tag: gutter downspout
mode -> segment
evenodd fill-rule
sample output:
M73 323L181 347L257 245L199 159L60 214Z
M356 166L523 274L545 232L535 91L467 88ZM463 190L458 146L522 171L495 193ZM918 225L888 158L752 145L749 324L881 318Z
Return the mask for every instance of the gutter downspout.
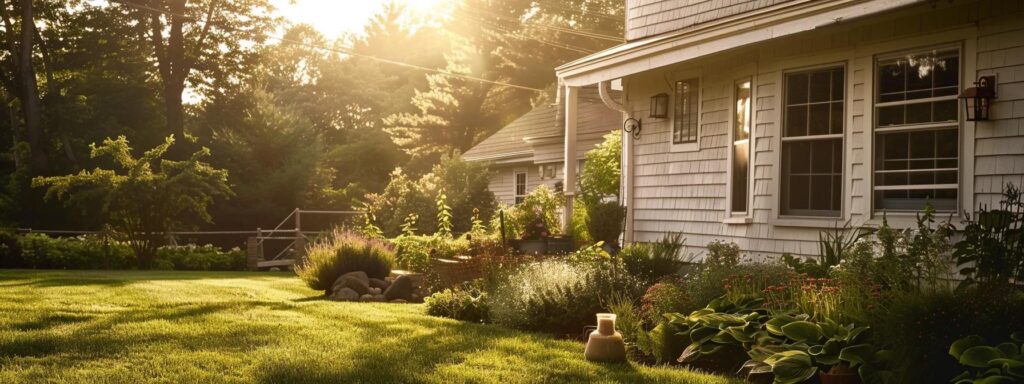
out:
M633 140L632 136L621 131L623 145L622 150L621 167L620 200L626 211L623 245L628 244L633 242L634 234L634 211L632 208L633 184ZM598 83L598 88L600 97L605 106L623 114L623 121L631 115L627 110L622 102L613 99L610 93L610 81L603 81ZM623 98L625 101L625 91L623 91Z

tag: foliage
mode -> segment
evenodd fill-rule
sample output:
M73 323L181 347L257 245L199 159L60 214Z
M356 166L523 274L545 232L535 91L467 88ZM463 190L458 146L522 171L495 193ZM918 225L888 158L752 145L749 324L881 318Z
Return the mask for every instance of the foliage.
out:
M41 234L26 234L18 238L21 254L20 263L11 267L18 268L45 269L129 269L137 265L132 249L128 244L116 241L107 236L84 236L68 238L52 237Z
M296 268L296 274L311 288L325 291L329 291L337 278L346 273L358 271L365 272L369 277L382 279L388 276L395 263L395 255L393 250L383 242L375 239L370 239L343 229L336 229L325 237L318 240L307 249L307 253L304 262Z
M1012 184L1007 184L999 209L981 208L976 218L969 218L963 232L964 236L963 240L956 244L953 255L963 277L965 285L976 284L999 286L1005 286L1014 282L1019 285L1024 279L1024 203L1021 190Z
M237 247L225 251L210 244L199 246L190 244L182 246L164 246L157 249L156 256L157 262L167 262L176 270L213 271L237 271L246 269L246 253Z
M528 264L501 279L490 294L491 317L497 323L512 327L564 335L581 335L584 326L594 324L593 314L604 311L607 307L606 302L616 295L625 295L631 297L638 295L639 285L634 278L613 269L599 268L592 264L577 264L559 260L546 260Z
M480 288L479 283L476 283L454 288L449 288L425 298L426 313L432 316L445 317L469 322L484 323L489 322L489 308L487 302L487 293Z
M622 147L621 133L616 130L603 136L603 141L585 154L586 158L585 165L580 172L579 181L579 192L578 197L588 209L599 209L598 206L605 198L618 196L620 192L620 186ZM609 240L595 237L598 240ZM595 218L592 213L590 217Z
M472 231L474 217L483 222L490 220L496 209L496 200L492 192L488 190L489 181L492 173L486 164L465 162L459 157L446 157L428 173L417 179L413 178L400 169L396 169L391 175L391 180L382 192L365 195L364 208L373 212L373 223L380 228L385 236L392 237L402 233L404 225L411 215L416 217L416 230L421 233L449 232L455 234Z
M1010 341L1004 342L994 346L986 345L984 339L977 335L971 335L955 341L950 347L949 353L967 370L952 380L957 384L992 383L1010 383L1024 380L1024 331L1017 331L1010 335Z
M710 271L719 271L733 268L739 264L740 260L740 253L739 246L734 243L727 243L716 240L707 245L707 254L703 261L704 269Z
M624 248L619 252L618 257L622 260L625 270L648 284L652 283L665 276L678 273L684 262L681 258L681 254L685 246L685 240L680 232L675 234L666 234L661 240L651 243L644 243L636 242Z
M38 177L33 180L33 187L48 187L46 197L64 199L66 203L87 210L97 207L108 223L125 237L135 252L140 268L150 268L160 237L171 229L183 226L194 220L209 221L208 206L217 198L228 197L233 193L227 183L227 172L213 167L201 160L211 154L206 147L194 153L187 161L166 160L164 156L175 140L170 135L163 144L147 151L139 159L133 156L127 139L121 135L118 139L106 139L101 146L92 146L92 157L111 156L118 169L96 169L63 176Z
M1024 296L1016 292L982 290L975 286L958 292L948 290L930 290L897 294L874 311L868 323L873 330L872 343L891 352L891 382L912 384L947 383L964 371L947 352L951 344L957 339L967 335L978 335L988 340L1000 340L1012 333L1024 328Z
M848 220L842 227L836 226L830 229L826 229L819 232L819 254L816 260L806 260L797 258L787 253L783 255L782 261L791 268L800 273L805 273L813 277L827 277L831 268L840 264L854 249L858 242L874 233L870 228L852 228Z
M679 312L691 312L695 307L699 307L703 304L696 304L686 286L687 281L680 277L667 277L649 287L641 298L640 312L649 324L657 324L661 319L663 314Z
M559 234L559 218L557 213L564 201L564 197L545 185L541 185L529 193L520 204L500 208L504 216L505 239L516 239L522 237L531 223L543 222L544 226L549 229L551 234ZM493 220L491 226L496 231L500 231L500 216L496 215Z
M24 262L22 256L23 251L18 238L15 234L7 231L0 231L0 268L24 268Z
M587 228L590 236L593 241L600 241L613 246L617 247L622 230L623 224L625 217L625 209L616 202L599 202L590 203L586 205L588 212Z
M427 272L431 258L443 258L450 259L458 255L470 255L470 241L464 237L455 238L431 235L407 236L402 235L389 241L395 246L397 268L420 272Z

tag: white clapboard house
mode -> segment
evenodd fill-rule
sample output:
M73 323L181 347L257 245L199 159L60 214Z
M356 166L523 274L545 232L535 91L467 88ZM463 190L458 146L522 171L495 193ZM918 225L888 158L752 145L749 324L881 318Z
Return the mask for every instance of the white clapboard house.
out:
M565 92L565 151L574 153L580 124L589 118L578 100L580 88L597 85L604 91L613 80L622 80L622 96L603 95L604 105L620 112L633 134L624 134L623 199L628 208L625 241L653 241L670 232L682 232L691 246L702 246L713 240L734 241L749 254L766 256L782 254L817 255L819 230L849 223L854 226L879 224L884 213L893 226L909 226L926 201L955 220L981 206L997 204L1005 183L1021 185L1024 172L1024 0L626 0L625 43L560 66L556 71ZM573 195L575 181L565 182L567 195ZM573 175L574 160L563 165Z
M501 204L512 205L521 202L524 197L540 185L545 185L554 190L561 188L564 183L563 165L564 161L564 103L557 102L539 106L515 120L467 151L462 157L467 161L488 162L495 173L488 186ZM582 166L586 152L602 141L603 136L618 129L621 123L621 113L606 107L599 98L596 86L581 89L581 95L577 98L579 115L573 160L577 170ZM613 95L619 95L618 91L612 90Z

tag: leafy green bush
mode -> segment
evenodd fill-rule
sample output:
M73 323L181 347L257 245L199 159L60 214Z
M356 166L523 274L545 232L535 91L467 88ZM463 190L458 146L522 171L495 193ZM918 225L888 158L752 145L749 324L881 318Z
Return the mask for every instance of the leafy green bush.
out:
M959 384L992 383L1008 383L1024 381L1024 331L1019 331L1010 335L1010 340L994 346L986 345L984 338L976 335L972 335L958 340L951 345L949 352L966 370L961 374L952 380Z
M958 293L944 290L939 291L908 292L897 296L877 307L869 323L873 331L873 343L891 351L892 382L912 384L919 383L947 383L964 371L948 353L948 348L958 339L967 335L978 335L987 340L1001 340L1011 333L1024 329L1024 295L1019 292L995 291L969 289Z
M626 271L642 280L646 283L650 284L665 276L677 273L684 263L680 255L685 245L685 241L680 234L668 234L660 241L652 243L634 243L622 249L618 256L622 261Z
M595 323L594 315L607 309L605 302L615 295L637 296L641 286L636 279L623 272L608 268L600 268L593 264L575 263L551 259L525 265L500 280L490 294L491 318L497 323L516 328L553 333L560 335L581 335L584 327Z
M500 221L503 214L504 217L505 239L517 239L522 237L528 225L537 221L542 221L547 229L551 230L552 234L559 234L560 223L557 211L564 202L564 197L545 185L541 185L533 190L525 197L523 202L514 206L501 207L502 214L495 215L490 226L497 232L496 237L501 237L500 231L502 227Z
M164 267L169 266L176 270L213 271L223 271L244 270L246 266L246 253L237 247L226 251L212 245L197 246L193 244L181 246L166 246L158 248L155 259Z
M389 241L395 246L397 268L419 272L427 272L431 258L443 258L450 259L458 255L467 255L471 253L471 243L465 236L457 238L430 235L426 236L419 235L407 236L402 235Z
M739 264L740 260L740 250L738 245L734 243L727 243L717 240L707 244L707 254L703 262L704 268L709 271L724 270L732 268Z
M998 209L983 208L975 219L969 218L964 229L964 239L955 246L954 256L967 285L975 283L1000 287L1006 287L1014 283L1019 284L1024 280L1024 201L1022 191L1012 184L1008 184L1003 194L1003 198Z
M624 208L614 201L604 202L598 201L586 205L588 218L587 223L587 227L590 237L595 241L600 241L613 246L617 246L622 229L625 213Z
M22 268L26 267L22 258L22 249L17 236L12 233L4 231L0 231L0 268Z
M334 231L324 238L320 239L308 248L305 261L295 269L297 274L309 287L314 289L328 291L338 277L346 273L358 271L364 271L369 277L382 279L388 275L395 263L395 255L391 248L381 241L366 238L352 232L340 229Z
M428 315L444 317L470 322L487 323L490 319L490 311L487 302L487 294L476 284L469 284L462 287L449 288L433 294L425 299L425 303Z
M134 267L135 261L134 253L131 247L124 243L97 236L84 236L69 238L50 237L42 234L27 234L19 238L19 244L22 250L22 267L36 269L130 269Z

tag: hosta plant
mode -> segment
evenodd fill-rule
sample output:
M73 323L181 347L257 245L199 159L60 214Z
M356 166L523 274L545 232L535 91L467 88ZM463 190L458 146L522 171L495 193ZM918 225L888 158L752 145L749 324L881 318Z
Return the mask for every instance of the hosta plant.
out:
M984 340L980 336L974 335L965 337L954 342L948 352L967 370L952 380L956 384L989 384L1016 383L1024 381L1024 330L1011 335L1011 341L1002 343L994 346L986 345Z

